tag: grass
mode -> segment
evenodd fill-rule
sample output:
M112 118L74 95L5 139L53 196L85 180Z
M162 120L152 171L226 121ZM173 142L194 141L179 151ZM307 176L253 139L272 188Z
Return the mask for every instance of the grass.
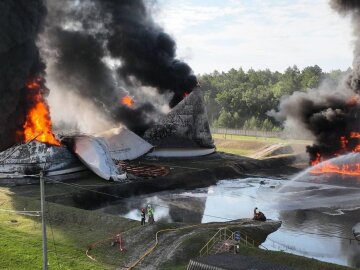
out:
M253 136L228 135L222 134L212 134L216 146L218 151L230 154L245 156L249 157L258 152L262 150L266 147L276 144L280 144L289 145L297 152L305 152L305 146L311 144L311 141L301 140L293 140L278 138L255 137Z
M232 140L249 141L268 142L272 143L276 143L295 144L301 144L306 145L311 144L311 141L307 140L298 140L292 139L274 138L262 137L248 136L236 135L226 134L212 134L213 138L216 139L228 139Z
M106 251L106 254L95 253L100 261L96 262L89 259L85 253L88 245L101 239L105 239L119 231L123 231L134 227L138 224L126 219L96 212L83 210L56 204L47 203L47 216L51 224L47 222L47 239L49 263L52 269L114 269L123 263L126 257L122 255L114 248ZM42 245L41 222L40 217L31 217L8 212L0 211L0 253L1 269L41 269L42 263ZM0 189L0 209L19 210L36 210L40 209L40 205L39 201L32 198L28 198L20 196L15 196L5 191L8 189Z
M0 225L1 234L0 257L1 265L1 269L41 269L42 265L42 240L40 230L39 228L29 231L19 227L11 228L11 226L6 226ZM108 265L90 261L87 257L84 256L84 249L80 247L76 247L73 243L65 242L57 242L56 249L49 238L48 245L48 257L49 267L52 269L112 269Z

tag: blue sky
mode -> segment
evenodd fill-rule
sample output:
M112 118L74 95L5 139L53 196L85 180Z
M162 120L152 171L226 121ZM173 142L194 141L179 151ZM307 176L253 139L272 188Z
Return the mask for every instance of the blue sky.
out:
M285 70L289 66L296 65L300 68L317 64L326 71L337 69L347 69L352 64L353 38L350 22L350 18L340 16L329 7L328 0L207 0L159 0L155 10L155 19L169 33L175 38L178 47L177 56L189 63L196 73L208 73L215 70L226 71L232 68L257 69Z

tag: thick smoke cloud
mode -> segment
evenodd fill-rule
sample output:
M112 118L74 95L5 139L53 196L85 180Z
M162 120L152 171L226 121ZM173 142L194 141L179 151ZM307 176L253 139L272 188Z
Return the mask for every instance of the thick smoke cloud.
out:
M138 134L142 134L153 121L151 117L156 113L155 109L152 105L148 103L137 105L133 108L129 108L120 104L121 98L127 94L123 89L116 84L111 70L102 60L105 56L101 43L93 36L82 32L68 31L57 28L51 30L53 37L52 43L55 47L61 49L57 51L58 55L55 67L56 72L52 72L52 78L59 84L69 86L78 96L91 100L96 106L98 110L104 112L107 117L113 121L120 122Z
M329 85L325 83L318 89L310 89L305 92L296 92L292 95L283 99L280 104L278 112L273 111L268 114L272 116L288 125L297 126L298 130L311 133L314 137L314 145L306 147L310 156L310 160L315 161L320 154L323 159L330 158L337 155L352 151L356 148L359 138L352 133L360 131L360 58L360 1L355 0L351 1L347 0L334 0L329 2L332 8L342 14L351 14L355 38L355 45L353 65L353 70L342 84L338 85Z
M185 63L175 59L176 53L176 46L175 41L158 26L153 21L149 15L145 6L142 0L125 0L121 1L107 0L98 0L104 14L111 14L112 19L105 25L110 31L107 47L112 57L121 59L122 65L118 70L120 75L125 78L133 75L145 85L156 87L161 93L170 90L174 92L174 96L170 103L171 107L175 106L182 98L186 92L190 92L197 86L197 80L189 66Z
M360 107L358 97L354 92L341 88L337 88L331 89L329 85L324 84L318 89L310 89L305 92L296 92L292 95L283 99L280 104L278 112L273 111L268 113L280 121L285 122L285 126L295 126L297 131L297 136L302 135L308 131L314 136L314 145L306 147L310 156L310 160L313 161L317 159L317 154L320 154L323 159L327 159L339 154L351 151L355 148L358 142L358 138L351 138L351 133L359 130L359 117Z
M340 13L340 14L345 15L349 14L352 18L352 22L353 32L355 39L354 57L353 62L353 70L349 77L347 81L347 87L358 93L360 92L360 1L354 0L330 0L330 4L332 8Z
M18 132L22 127L25 121L26 114L30 104L27 104L25 84L27 80L42 74L44 70L44 66L41 62L35 41L40 30L46 13L46 8L41 0L35 0L31 1L25 0L1 0L0 5L1 14L0 19L0 94L0 151L21 140L23 135Z
M97 108L111 121L124 124L136 133L141 135L154 121L161 114L156 106L145 100L135 100L135 106L129 108L119 103L123 96L136 91L139 86L151 86L160 94L174 93L170 103L171 107L177 104L182 99L185 92L191 92L198 82L190 67L175 58L176 46L172 38L156 25L143 1L137 0L125 0L119 1L101 0L64 1L48 0L49 15L46 25L46 33L44 37L44 52L48 51L47 59L51 59L52 65L51 79L59 85L96 104ZM109 60L118 63L115 67L109 67Z

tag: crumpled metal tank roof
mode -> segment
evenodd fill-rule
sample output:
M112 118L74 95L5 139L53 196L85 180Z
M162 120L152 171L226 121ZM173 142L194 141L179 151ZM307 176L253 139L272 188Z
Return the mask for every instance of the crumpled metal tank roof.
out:
M101 138L97 138L92 136L84 135L74 136L74 144L73 148L74 152L78 157L89 169L102 178L108 180L120 181L126 179L126 173L122 172L115 164L111 157L108 147L105 141Z
M132 160L137 158L149 152L153 147L153 146L131 131L124 127L120 127L118 128L114 128L104 132L97 134L96 133L96 137L102 138L108 146L111 157L116 160Z

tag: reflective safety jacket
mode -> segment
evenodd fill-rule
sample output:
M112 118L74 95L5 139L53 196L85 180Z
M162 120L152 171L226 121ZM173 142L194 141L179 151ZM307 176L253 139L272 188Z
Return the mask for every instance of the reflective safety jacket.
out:
M154 216L154 212L153 208L148 208L147 210L148 212L149 217L150 216Z

